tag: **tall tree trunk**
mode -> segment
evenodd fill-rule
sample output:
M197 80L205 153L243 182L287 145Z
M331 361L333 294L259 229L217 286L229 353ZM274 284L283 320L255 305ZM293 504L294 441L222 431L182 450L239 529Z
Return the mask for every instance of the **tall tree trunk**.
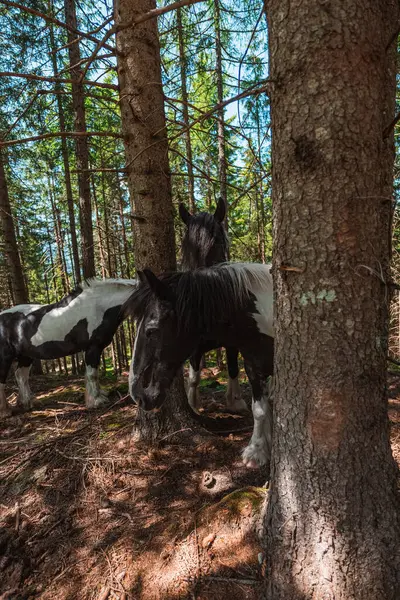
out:
M148 267L158 273L176 268L172 199L165 116L164 109L157 21L153 19L117 33L118 67L121 101L121 113L128 172L128 184L135 215L140 218L133 220L135 266L140 269ZM172 387L170 397L158 414L148 414L138 410L138 430L142 438L150 441L165 432L177 431L188 423L189 415L186 397L184 393L181 375ZM116 22L126 22L157 7L155 0L116 0L115 8Z
M343 600L394 600L400 597L400 526L396 470L390 447L385 384L389 288L383 283L389 279L390 217L393 188L393 133L384 131L395 115L396 41L386 48L400 21L397 1L358 0L324 4L306 0L293 7L288 0L270 0L266 3L269 28L273 145L274 273L276 286L274 432L270 498L265 521L267 599L272 600L328 599Z
M49 193L54 223L54 233L56 245L60 276L64 295L68 294L68 276L66 266L63 241L61 227L60 211L56 204L54 196L54 188L51 175L48 175L48 181Z
M182 22L182 9L178 8L176 12L177 14L178 41L179 45L179 57L180 65L181 87L182 109L182 113L185 130L185 141L187 164L189 201L189 205L192 213L196 211L195 195L194 188L193 158L192 156L191 133L189 127L188 93L187 90L187 64L185 50L184 36Z
M218 119L218 131L217 135L218 147L218 167L220 190L220 196L227 202L227 165L226 156L225 133L225 126L224 109L222 108L217 111ZM215 43L216 61L215 70L217 90L217 100L218 104L222 103L224 99L223 82L222 56L221 35L221 25L220 4L219 0L215 0L214 22L215 32ZM228 226L228 203L225 219L225 225Z
M82 246L82 266L84 279L95 276L95 268L93 234L92 213L90 187L89 160L88 141L86 136L77 136L75 140L76 154L76 160L78 175L80 225ZM76 82L72 84L72 95L75 131L80 132L86 132L86 122L84 96L84 87L80 80L82 71L79 65L81 58L80 53L79 42L71 43L78 38L76 34L68 30L68 47L71 77ZM65 18L67 24L74 29L78 29L77 22L75 0L64 0Z
M125 261L125 266L121 273L123 277L126 271L126 276L129 280L131 277L129 262L129 255L128 244L127 240L125 219L124 208L124 200L122 191L119 179L117 173L116 177L116 181L118 192L118 207L121 225L121 229L123 246L123 254Z
M27 289L24 278L18 246L9 198L3 158L3 154L0 147L0 220L2 231L2 235L4 242L4 249L10 276L14 301L17 304L29 302Z
M73 196L70 169L69 157L67 139L64 137L61 138L61 150L63 162L66 194L71 240L75 284L81 280L80 269L80 264L78 246L76 228ZM59 123L59 128L61 132L66 132L66 127L65 118L61 92L62 88L61 83L55 83L55 87L57 107ZM50 48L52 64L54 76L57 78L59 74L58 70L57 59L53 25L50 22L49 27Z

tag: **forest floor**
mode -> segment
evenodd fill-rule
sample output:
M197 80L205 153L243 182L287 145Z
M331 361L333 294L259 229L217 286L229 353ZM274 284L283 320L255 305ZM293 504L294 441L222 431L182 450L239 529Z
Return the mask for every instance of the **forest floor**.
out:
M131 401L126 398L127 384L126 373L111 385L110 404L102 410L87 412L83 407L83 378L49 376L33 378L32 388L36 395L35 408L31 413L12 417L0 424L0 600L19 600L38 598L45 600L219 600L228 596L232 600L255 600L260 595L262 572L262 552L256 533L260 512L266 496L265 475L262 470L247 470L241 463L240 454L251 433L252 415L236 418L238 432L226 434L225 416L220 407L224 392L224 374L210 368L203 374L202 393L208 416L214 417L224 435L207 434L195 444L169 437L150 450L134 442L131 434L136 411ZM400 378L391 376L389 382L393 452L400 464ZM250 390L244 383L243 392L250 405Z

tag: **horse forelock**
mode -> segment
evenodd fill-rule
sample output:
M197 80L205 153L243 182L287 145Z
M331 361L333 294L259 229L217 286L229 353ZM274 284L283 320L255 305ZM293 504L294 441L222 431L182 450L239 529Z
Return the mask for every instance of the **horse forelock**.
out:
M206 212L201 212L192 217L187 228L182 244L182 265L184 269L191 269L210 266L227 260L229 243L227 235L224 226L215 219L214 216Z
M245 309L251 296L261 292L272 293L272 279L269 265L246 263L226 263L219 266L163 275L159 278L171 289L175 298L174 308L176 313L179 331L194 332L202 333L211 330L220 323L226 322L236 317L238 312ZM122 309L125 316L132 316L138 321L144 318L148 313L152 301L156 298L147 283L143 281L126 302Z

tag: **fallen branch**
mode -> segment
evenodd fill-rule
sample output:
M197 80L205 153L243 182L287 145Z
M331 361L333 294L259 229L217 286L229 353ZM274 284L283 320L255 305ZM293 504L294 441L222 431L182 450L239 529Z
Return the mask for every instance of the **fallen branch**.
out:
M262 582L259 580L251 579L233 578L217 576L207 576L203 578L205 580L221 582L225 582L234 583L242 585L258 585Z
M0 462L0 465L11 460L23 452L29 452L32 450L36 450L34 453L25 458L12 469L3 479L7 479L19 468L24 464L36 456L42 451L59 442L71 439L77 435L79 435L84 431L89 428L101 417L117 405L127 400L131 396L127 395L122 397L121 397L109 406L98 412L91 421L80 428L63 436L60 436L47 441L36 444L30 447L17 452L10 456Z

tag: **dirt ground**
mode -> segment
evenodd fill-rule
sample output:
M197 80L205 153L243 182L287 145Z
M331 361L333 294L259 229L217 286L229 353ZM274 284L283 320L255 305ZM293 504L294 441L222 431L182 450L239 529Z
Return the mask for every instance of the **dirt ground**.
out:
M183 442L177 435L161 441L157 447L149 450L135 443L131 435L136 408L126 397L126 375L113 386L109 407L89 413L83 408L83 379L48 376L33 379L32 388L36 394L35 410L28 414L14 416L0 424L0 600L39 598L45 600L219 600L229 596L230 600L256 600L260 593L262 551L257 539L257 516L266 497L265 474L260 470L247 470L241 464L240 453L250 437L252 420L250 415L236 418L238 432L224 435L197 434ZM390 377L389 384L393 452L400 464L400 377ZM201 388L208 415L214 417L220 430L226 430L219 404L223 396L223 387L218 382ZM243 384L244 397L250 402L249 388Z

